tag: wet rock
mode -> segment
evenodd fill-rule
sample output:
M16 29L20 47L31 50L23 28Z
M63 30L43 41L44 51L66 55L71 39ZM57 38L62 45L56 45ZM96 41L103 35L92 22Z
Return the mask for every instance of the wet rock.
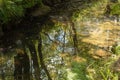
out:
M110 53L104 50L100 49L97 50L96 49L93 55L93 58L103 58L107 57L111 55Z

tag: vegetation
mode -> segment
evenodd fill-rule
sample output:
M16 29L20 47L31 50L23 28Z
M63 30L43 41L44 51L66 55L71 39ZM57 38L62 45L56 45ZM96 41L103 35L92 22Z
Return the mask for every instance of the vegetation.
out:
M20 0L0 0L0 75L1 73L0 79L5 80L63 80L119 80L120 78L119 73L120 75L120 58L119 60L120 52L120 44L119 46L120 39L119 34L120 36L120 22L119 17L120 13L119 8L120 10L120 0L115 0L115 2L111 0L83 0L78 1L74 0Z
M85 62L80 63L74 62L72 64L72 71L78 74L74 77L74 80L79 80L80 79L84 80L88 80L87 76L86 75L86 67L87 67Z
M118 14L119 15L120 14L119 10L120 8L119 4L120 6L120 3L118 3L113 5L112 4L111 9L112 9L111 14Z

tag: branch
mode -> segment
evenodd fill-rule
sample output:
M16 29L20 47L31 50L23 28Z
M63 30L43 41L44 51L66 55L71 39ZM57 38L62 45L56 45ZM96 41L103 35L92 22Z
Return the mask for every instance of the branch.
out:
M44 32L43 32L48 38L48 39L53 42L55 41L51 39L48 33Z

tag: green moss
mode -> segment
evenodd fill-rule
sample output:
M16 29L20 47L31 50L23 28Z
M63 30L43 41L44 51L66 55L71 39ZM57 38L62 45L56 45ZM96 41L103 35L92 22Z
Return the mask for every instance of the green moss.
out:
M116 15L114 14L120 15L120 3L115 3L117 4L113 4L109 7L111 7L111 13L109 14L114 15Z
M73 20L79 19L80 20L85 20L87 17L87 19L95 17L98 17L104 14L105 9L107 4L107 0L101 0L99 1L90 3L86 3L83 7L83 9L81 9L78 11L74 12L73 17L72 16Z
M24 15L25 9L28 8L32 7L36 4L40 4L40 7L42 5L42 1L40 0L30 0L32 1L24 0L0 0L0 20L4 23L8 22L9 21L12 19L18 18L19 17L23 17Z
M86 75L86 63L84 62L79 63L77 62L72 62L72 70L74 73L78 73L77 74L74 78L74 80L88 80L87 76Z
M115 54L118 54L116 55L120 54L120 46L116 46L115 49Z

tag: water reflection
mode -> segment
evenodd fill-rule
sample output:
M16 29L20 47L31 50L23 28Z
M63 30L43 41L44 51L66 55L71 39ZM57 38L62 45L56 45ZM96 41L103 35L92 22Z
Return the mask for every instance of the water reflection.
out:
M111 47L116 43L118 43L119 46L120 40L120 18L117 18L111 17L109 18L103 18L101 19L95 18L88 20L80 22L77 23L77 30L79 42L79 47L81 50L81 52L84 51L82 52L87 51L85 52L86 54L88 49L89 51L91 48L93 48L97 49L92 52L96 52L101 51L102 53L101 49L104 48L104 50L109 49L107 50L111 51ZM65 53L69 53L70 55L74 55L71 53L74 53L72 42L70 37L70 33L69 28L66 32L65 40L64 37L65 33L64 30L60 29L57 30L54 30L49 33L48 33L51 40L52 38L53 42L48 39L44 38L43 42L43 46L45 47L43 50L44 56L46 57L45 53L46 54L50 54L51 55L46 58L47 59L46 64L49 71L55 74L50 74L52 75L56 74L60 76L61 78L61 74L65 73L66 72L62 69L60 69L64 65L66 64L63 59L63 58L55 54L62 52L63 48L63 44L65 44L64 51ZM0 79L5 80L13 80L14 63L13 58L15 55L16 54L15 49L12 48L13 45L11 45L7 48L0 48L0 76L1 74ZM33 62L30 58L30 69L32 77L35 78L35 71L33 67ZM45 72L42 68L40 73L44 76L40 76L45 80L47 80ZM15 47L21 47L22 42L19 38L15 43L18 45ZM54 47L52 46L51 46L54 42L55 44L54 46L57 46L57 49L52 51L51 47ZM32 39L32 37L26 37L26 40ZM95 45L95 47L91 46L91 45ZM57 42L59 43L55 43L55 41ZM33 54L36 52L32 52ZM58 68L59 66L59 69L56 69ZM88 46L89 44L90 46Z

